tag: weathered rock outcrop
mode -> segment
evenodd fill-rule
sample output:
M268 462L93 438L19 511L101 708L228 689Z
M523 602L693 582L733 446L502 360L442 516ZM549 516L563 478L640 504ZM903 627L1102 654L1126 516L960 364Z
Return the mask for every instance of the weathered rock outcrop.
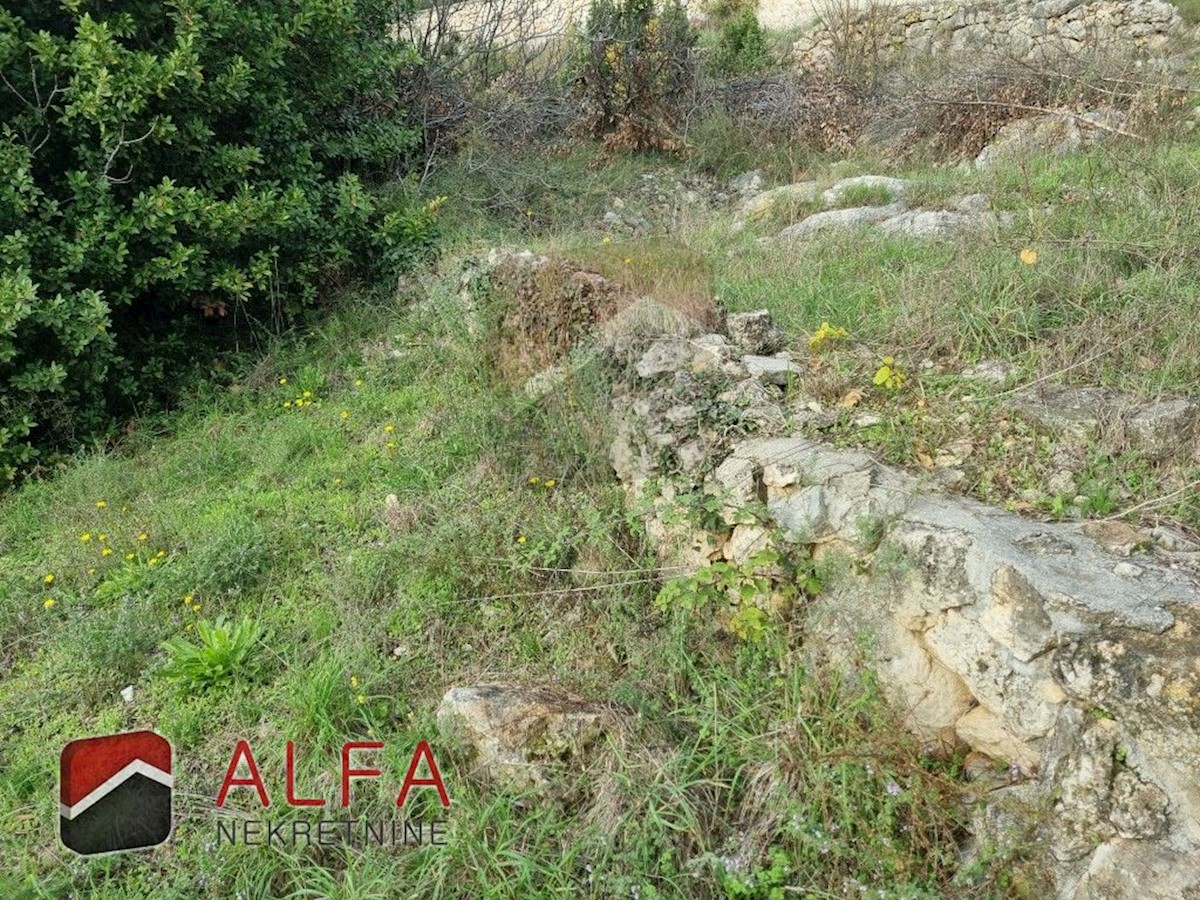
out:
M548 689L507 684L483 684L452 688L447 691L436 715L440 728L471 749L477 769L486 777L512 789L544 786L553 775L582 767L588 755L605 736L616 728L617 719L606 706Z
M1194 577L1196 551L1185 541L1154 541L1166 550L1151 551L1148 536L1118 523L1054 524L1038 522L940 491L932 481L881 464L864 452L831 448L796 431L815 403L804 395L804 362L784 350L764 310L736 319L730 336L681 329L655 340L644 333L613 348L615 369L625 372L614 388L612 463L665 566L697 569L719 560L754 567L768 547L796 563L796 573L820 565L831 573L814 597L777 582L794 570L778 566L770 595L753 601L766 615L794 615L805 633L799 656L852 676L870 667L911 728L935 751L967 753L968 771L1007 770L1005 782L980 791L974 833L980 847L1020 842L1051 871L1063 900L1148 900L1200 896L1200 615L1200 587ZM707 493L703 526L681 511ZM1191 427L1170 431L1173 440L1192 440ZM1162 418L1152 405L1145 417Z
M990 810L1015 807L1024 826L1034 828L1063 898L1181 898L1200 884L1200 678L1200 588L1169 554L1140 554L1137 540L1118 547L1103 528L1035 522L961 497L931 491L931 485L855 451L840 450L788 433L783 408L789 405L770 370L748 355L739 361L746 374L705 408L720 422L750 424L746 405L720 409L721 398L748 397L754 408L773 407L780 415L752 419L771 435L729 440L717 427L680 430L679 404L695 409L704 387L681 354L681 369L634 380L615 405L614 469L647 514L647 531L659 544L663 564L701 566L718 559L740 564L768 545L817 560L853 561L835 569L858 573L835 579L801 611L807 659L851 672L870 666L914 732L942 751L962 751L1006 765L1011 784L989 793L978 818L978 838L1000 842ZM676 499L700 487L721 499L722 527L707 532L677 526ZM765 504L767 522L746 525L743 508L754 502ZM1154 880L1138 875L1158 866Z

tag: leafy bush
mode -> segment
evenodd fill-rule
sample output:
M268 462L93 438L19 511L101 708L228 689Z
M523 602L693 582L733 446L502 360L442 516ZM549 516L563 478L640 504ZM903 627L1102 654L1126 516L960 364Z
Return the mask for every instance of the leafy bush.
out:
M675 133L696 80L693 52L697 37L679 0L665 0L657 7L654 0L593 0L581 47L579 80L583 91L583 125L595 136L603 137L607 148L632 151L649 150L675 151L682 146Z
M753 9L744 9L722 24L719 39L711 59L711 68L718 73L728 75L744 74L762 69L771 62L765 33Z
M166 677L181 681L188 687L208 688L238 677L251 677L257 674L259 668L253 654L261 636L260 626L253 620L246 616L240 622L230 623L222 617L213 624L204 619L196 623L197 644L182 638L172 638L162 643L170 659L163 673Z
M0 343L0 476L36 465L47 447L69 445L103 432L118 415L178 382L181 362L197 358L199 343L227 333L232 322L280 325L313 305L330 276L410 263L432 240L433 213L401 199L385 204L369 194L362 178L394 170L415 138L392 99L411 50L387 37L389 4L381 0L186 0L168 5L142 0L81 0L60 4L21 2L0 7Z

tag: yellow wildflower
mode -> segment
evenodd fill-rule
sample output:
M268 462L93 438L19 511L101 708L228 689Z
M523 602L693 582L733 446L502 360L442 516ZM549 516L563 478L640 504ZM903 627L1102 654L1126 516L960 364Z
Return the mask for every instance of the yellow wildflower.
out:
M1027 266L1031 266L1037 263L1038 259L1038 254L1035 249L1026 247L1020 251L1019 258L1021 263Z
M292 406L292 402L290 400L288 401L284 401L282 405L284 409L285 408L289 408Z
M389 434L394 432L395 429L393 424L389 424L384 426L384 432Z
M104 547L101 552L102 556L106 557L112 555L113 551L110 547Z
M127 552L123 558L127 561L133 561L135 558L135 553L131 552Z
M288 380L286 377L282 377L278 380L280 385L284 385L288 384Z
M311 391L306 390L302 394L302 398L306 400L310 399L313 396Z
M98 509L103 509L107 507L107 502L102 499L96 501L95 506Z
M183 597L183 601L185 605L191 605L194 601L194 594L188 593Z
M107 534L102 533L97 536L97 540L100 542L106 542L108 537Z
M544 487L548 489L552 489L556 484L556 479L548 479L543 483Z
M92 537L89 532L85 532L79 535L80 541L84 543L90 542Z
M359 683L359 679L355 676L351 676L350 683L352 688L357 688Z
M89 567L87 570L88 575L95 575L96 571L97 570L93 567Z
M349 411L344 410L339 413L341 419L344 421L348 419L350 415Z
M525 544L527 541L527 537L524 535L520 535L517 539L517 544Z
M55 605L57 601L52 597L47 597L43 603L43 607L48 610Z
M602 243L606 245L611 244L612 240L610 236L606 235L602 238Z
M396 443L393 441L388 441L385 445L387 449L392 450L396 448Z
M203 607L199 604L194 604L192 607L192 611L195 613L200 613Z
M357 388L361 388L364 384L364 380L360 378L355 380L354 385Z
M165 550L161 549L159 549L155 555L159 558L162 558L166 556L166 554Z
M356 701L359 705L366 703L366 697L362 694L358 694L356 697Z
M48 585L54 584L55 580L55 575L52 573L46 573L43 578L43 582Z
M529 484L537 486L540 482L540 479L536 476L531 476L529 479Z
M148 541L148 533L142 532L137 536L137 540L144 543L144 542Z

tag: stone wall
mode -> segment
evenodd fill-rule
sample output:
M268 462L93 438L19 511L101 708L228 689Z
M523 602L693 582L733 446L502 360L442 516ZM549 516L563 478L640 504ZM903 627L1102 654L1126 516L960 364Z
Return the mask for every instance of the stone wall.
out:
M952 53L997 53L1022 59L1081 53L1092 48L1108 48L1128 52L1150 52L1160 50L1185 26L1174 6L1162 0L1041 0L1035 3L980 0L974 3L921 2L892 5L869 4L849 11L837 23L819 23L793 46L793 57L800 66L820 68L832 62L838 52L850 52L886 60L904 53L925 54Z
M983 778L974 836L983 845L1020 844L1054 873L1059 897L1075 900L1149 900L1200 894L1200 672L1200 551L1131 553L1154 542L1124 523L1053 524L1031 520L946 492L853 450L840 450L802 436L794 429L811 406L803 395L803 364L789 353L766 355L779 344L764 312L731 320L733 336L679 332L654 342L633 365L633 376L614 401L613 465L636 508L646 510L646 527L665 566L702 566L719 559L741 566L766 547L819 563L840 559L842 574L792 612L804 621L802 658L851 673L870 667L911 728L934 749L967 753L967 768ZM704 531L680 526L680 501L699 489L719 499L722 522ZM746 518L746 508L765 503L766 521ZM729 438L738 422L753 426L754 436ZM780 611L774 595L760 608Z
M1060 900L1170 900L1200 896L1200 600L1200 547L1185 540L1160 541L1122 522L1048 523L1011 514L939 488L937 482L883 465L862 451L835 448L803 434L805 419L821 415L820 404L805 394L806 360L787 350L767 311L728 317L724 332L642 297L526 385L536 395L554 389L578 362L606 353L617 378L613 390L611 463L667 572L693 571L717 561L771 572L763 597L730 596L731 609L750 602L769 617L790 616L804 636L797 658L851 677L870 669L912 730L935 752L963 754L976 801L973 834L977 848L1015 848L1052 874ZM824 585L814 593L807 575L816 565ZM536 267L534 257L509 258Z

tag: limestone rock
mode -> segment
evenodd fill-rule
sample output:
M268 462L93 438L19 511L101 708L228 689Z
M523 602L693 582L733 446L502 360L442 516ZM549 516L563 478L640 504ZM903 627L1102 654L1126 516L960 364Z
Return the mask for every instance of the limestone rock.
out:
M1140 407L1126 419L1126 436L1132 446L1140 450L1150 459L1161 460L1172 456L1183 450L1196 435L1200 421L1200 404L1186 399L1157 401Z
M805 370L789 360L773 357L753 355L747 355L741 360L751 376L758 379L764 383L780 386L786 386L800 377Z
M801 206L814 203L818 200L819 193L815 182L799 182L768 190L750 197L741 203L735 214L737 220L747 222L760 221L769 217L778 210L791 206Z
M772 320L769 310L760 309L749 312L732 314L728 317L726 325L731 340L749 354L764 355L772 354L780 349L783 343L783 336Z
M880 223L879 230L887 235L931 239L948 239L991 232L1011 220L988 211L974 212L939 210L914 210L901 213Z
M657 341L648 348L636 365L636 372L640 378L650 378L673 373L684 368L689 368L695 353L694 347L687 341L676 339L663 339Z
M1016 395L1008 404L1014 412L1053 432L1084 438L1095 438L1103 427L1115 425L1119 421L1122 411L1122 401L1115 392L1102 388L1048 384Z
M893 204L885 206L859 207L829 210L814 214L782 230L777 237L781 240L786 241L805 239L826 231L835 230L849 230L877 223L896 216L905 211L903 204Z
M765 185L765 181L762 171L757 169L740 174L729 181L729 189L743 198L748 198L761 193Z
M879 189L888 195L888 202L880 206L903 203L906 198L907 184L902 179L872 175L865 175L840 180L822 193L821 198L826 207L834 207L840 204L846 195L862 189Z
M546 688L520 686L512 684L482 684L452 688L447 691L437 711L437 721L443 732L455 736L474 751L476 768L490 779L516 790L547 784L559 771L581 768L592 748L617 727L617 720L610 710L604 706Z

